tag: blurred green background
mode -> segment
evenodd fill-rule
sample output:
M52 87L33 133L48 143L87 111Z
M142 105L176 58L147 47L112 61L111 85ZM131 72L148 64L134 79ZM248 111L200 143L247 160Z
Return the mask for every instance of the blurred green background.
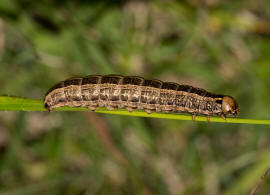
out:
M212 92L232 95L238 100L241 110L240 118L270 119L270 5L268 0L226 0L197 0L175 1L171 0L145 1L91 1L45 0L41 1L27 0L0 0L0 94L42 99L47 90L58 81L74 76L83 76L96 73L101 74L113 73L127 75L136 75L192 85L204 88ZM226 195L247 194L270 164L270 126L206 123L105 115L93 113L71 112L0 112L0 194L133 194ZM270 176L259 188L258 194L270 194Z

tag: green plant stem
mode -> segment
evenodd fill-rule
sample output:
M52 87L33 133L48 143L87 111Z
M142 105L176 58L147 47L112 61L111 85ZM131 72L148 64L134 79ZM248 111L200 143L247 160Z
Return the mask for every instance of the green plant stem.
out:
M1 96L0 97L0 111L48 111L44 108L42 100L40 100L24 98L17 97ZM110 111L104 108L100 108L94 111L98 113L113 114L131 116L143 117L158 118L168 119L185 120L192 120L192 119L191 115L175 114L171 114L157 113L147 114L146 112L142 111L138 111L130 112L123 109L121 109ZM270 125L270 120L249 119L233 118L228 118L225 120L219 117L211 117L211 122L232 123L255 124L259 124ZM86 108L74 108L66 106L59 108L55 109L55 111L90 111ZM198 121L202 121L206 122L207 120L205 116L197 116L195 120Z

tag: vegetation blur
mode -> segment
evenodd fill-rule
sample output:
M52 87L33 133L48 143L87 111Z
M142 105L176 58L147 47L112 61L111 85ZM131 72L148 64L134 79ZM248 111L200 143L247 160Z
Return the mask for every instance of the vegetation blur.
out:
M57 82L73 76L83 76L91 74L110 74L135 75L197 86L212 92L231 95L237 99L240 105L240 116L244 118L270 119L270 3L265 0L254 1L250 0L194 0L178 1L174 0L140 1L97 1L45 0L41 1L27 0L0 0L0 94L39 99L43 99L47 90ZM0 194L130 194L239 195L249 193L260 177L270 164L270 126L242 124L244 125L194 122L106 115L89 112L0 112ZM270 194L270 177L266 177L256 194Z

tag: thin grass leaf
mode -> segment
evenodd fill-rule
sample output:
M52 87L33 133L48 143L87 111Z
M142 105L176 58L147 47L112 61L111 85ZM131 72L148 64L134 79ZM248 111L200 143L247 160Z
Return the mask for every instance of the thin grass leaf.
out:
M40 100L24 98L17 97L1 96L0 97L0 111L48 111L44 108L42 100ZM115 111L110 111L105 108L100 108L95 111L95 112L100 113L111 114L142 117L157 118L167 119L186 120L192 120L192 117L190 115L176 114L171 114L157 113L147 114L146 112L142 111L138 111L130 112L123 109L113 110ZM270 125L270 120L249 119L233 118L228 118L225 120L219 117L211 117L211 122L231 123L254 124L259 124ZM74 108L66 106L59 108L55 109L55 111L90 111L86 108ZM205 116L197 116L195 121L202 121L206 122L207 120Z

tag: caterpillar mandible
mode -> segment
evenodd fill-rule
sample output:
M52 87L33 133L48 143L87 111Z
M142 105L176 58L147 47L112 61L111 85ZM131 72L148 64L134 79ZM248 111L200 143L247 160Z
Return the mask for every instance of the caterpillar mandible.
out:
M171 82L163 82L159 80L152 79L150 80L135 76L107 75L90 75L85 77L72 78L59 82L46 93L44 100L44 106L47 110L51 111L58 107L66 106L75 107L85 107L93 111L100 107L105 107L109 110L124 108L131 112L137 109L142 109L149 114L155 112L162 112L169 113L173 112L178 113L190 113L194 120L196 115L206 115L209 122L210 116L219 116L225 119L227 115L231 115L235 116L239 114L240 109L237 103L233 97L226 95L221 95L208 92L203 89L194 87L187 85L182 85Z

